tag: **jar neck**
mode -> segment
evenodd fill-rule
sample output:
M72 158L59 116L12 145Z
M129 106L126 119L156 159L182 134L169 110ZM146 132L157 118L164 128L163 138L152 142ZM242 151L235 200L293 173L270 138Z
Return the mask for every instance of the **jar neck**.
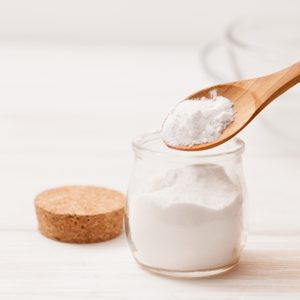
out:
M244 151L244 142L238 138L234 138L227 142L221 145L211 149L200 151L181 151L168 148L161 140L161 135L160 131L155 131L157 132L147 133L138 137L133 141L133 149L135 153L137 158L147 158L155 160L172 161L181 161L189 163L213 163L225 161L230 160L239 160L241 156Z

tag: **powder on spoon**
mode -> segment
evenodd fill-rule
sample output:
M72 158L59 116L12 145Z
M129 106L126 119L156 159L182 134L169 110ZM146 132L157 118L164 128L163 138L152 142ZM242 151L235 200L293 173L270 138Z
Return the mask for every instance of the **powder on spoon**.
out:
M179 103L171 110L164 123L162 129L162 139L167 145L174 146L190 146L209 143L217 140L228 126L234 119L233 103L229 100L221 96L217 96L216 92L214 91L211 99L205 98L190 100L186 100Z

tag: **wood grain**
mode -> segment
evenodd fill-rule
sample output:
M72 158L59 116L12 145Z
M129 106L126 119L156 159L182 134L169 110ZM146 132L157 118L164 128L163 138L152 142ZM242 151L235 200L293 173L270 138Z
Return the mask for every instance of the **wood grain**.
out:
M70 299L167 299L218 299L222 298L234 299L300 299L300 235L283 236L251 235L239 265L232 271L214 278L202 279L171 279L151 274L139 268L132 258L124 235L116 239L99 244L91 245L79 245L63 244L43 238L35 231L17 231L13 232L0 232L0 239L6 243L1 246L0 259L0 299Z

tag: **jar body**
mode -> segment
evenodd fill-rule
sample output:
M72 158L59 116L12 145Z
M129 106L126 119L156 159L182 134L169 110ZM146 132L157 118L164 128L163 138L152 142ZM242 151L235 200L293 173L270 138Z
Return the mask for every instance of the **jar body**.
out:
M155 143L159 144L159 132L142 138L138 143L143 143L144 148L136 149L136 155L128 193L128 198L126 210L126 231L131 249L136 260L140 265L148 270L168 275L181 276L202 276L220 273L231 268L238 262L245 239L245 187L242 170L241 151L233 153L201 155L192 153L182 153L178 156L178 151L167 149L151 149Z

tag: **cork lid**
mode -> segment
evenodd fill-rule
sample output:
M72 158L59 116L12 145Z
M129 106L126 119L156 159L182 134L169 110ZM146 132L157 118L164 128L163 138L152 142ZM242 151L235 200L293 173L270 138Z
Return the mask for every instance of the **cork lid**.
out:
M39 194L35 199L35 205L39 227L39 231L44 235L50 238L65 242L84 243L103 241L114 237L121 233L122 228L125 200L124 195L116 191L106 188L91 186L66 186L47 190Z
M104 214L124 207L124 195L116 191L105 188L90 186L67 186L47 190L36 196L35 203L42 208L50 212L57 214L80 215L86 216L89 215Z

